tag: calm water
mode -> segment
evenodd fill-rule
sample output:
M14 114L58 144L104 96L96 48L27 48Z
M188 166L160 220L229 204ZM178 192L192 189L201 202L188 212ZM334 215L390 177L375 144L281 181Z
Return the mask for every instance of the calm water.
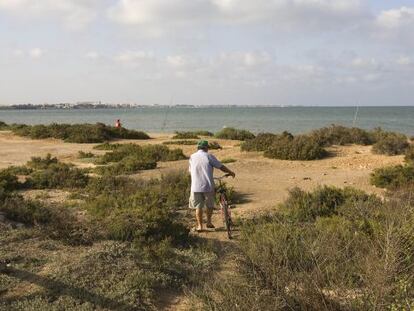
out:
M120 119L125 127L144 130L150 132L171 132L177 130L183 130L204 129L216 132L224 126L248 129L255 132L280 132L285 130L295 133L300 133L335 123L352 127L356 110L354 107L294 107L248 108L244 107L216 108L176 108L160 107L158 108L67 110L0 110L0 120L10 123L45 124L54 122L61 123L92 123L101 122L112 125L116 119ZM402 132L410 135L414 135L414 107L360 107L356 119L355 126L370 129L377 127L381 127L385 129Z

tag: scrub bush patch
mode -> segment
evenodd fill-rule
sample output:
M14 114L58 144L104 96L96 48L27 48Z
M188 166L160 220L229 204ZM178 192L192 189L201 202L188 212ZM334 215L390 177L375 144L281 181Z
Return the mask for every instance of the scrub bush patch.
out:
M252 139L256 136L255 135L249 131L241 129L237 129L230 127L223 129L215 134L215 137L220 139L237 140L246 141L244 140Z
M49 125L34 125L14 124L9 126L13 133L20 136L26 136L35 139L43 139L50 138L61 139L66 142L75 143L98 143L116 139L149 139L150 137L144 132L122 128L117 128L100 123L92 124L60 124L54 123Z

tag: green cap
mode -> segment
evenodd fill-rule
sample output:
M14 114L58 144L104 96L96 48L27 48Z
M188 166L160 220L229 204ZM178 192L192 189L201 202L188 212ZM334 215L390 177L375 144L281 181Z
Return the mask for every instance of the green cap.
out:
M200 140L197 145L199 149L204 148L208 148L209 144L208 141L204 140Z

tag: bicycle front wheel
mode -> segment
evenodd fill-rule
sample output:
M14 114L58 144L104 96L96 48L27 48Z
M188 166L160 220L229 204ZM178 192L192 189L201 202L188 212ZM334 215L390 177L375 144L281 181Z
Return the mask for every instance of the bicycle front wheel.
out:
M229 209L228 205L226 201L222 202L221 203L221 204L223 215L224 224L226 229L227 233L229 239L232 239L231 224L232 226L231 218L229 213Z

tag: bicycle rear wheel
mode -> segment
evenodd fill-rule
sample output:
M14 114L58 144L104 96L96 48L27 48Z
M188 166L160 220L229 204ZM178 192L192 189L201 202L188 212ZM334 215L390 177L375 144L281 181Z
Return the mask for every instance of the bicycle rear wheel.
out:
M227 233L229 239L232 239L232 234L231 229L232 223L231 218L229 214L229 208L226 200L222 200L221 205L223 213L224 222Z

